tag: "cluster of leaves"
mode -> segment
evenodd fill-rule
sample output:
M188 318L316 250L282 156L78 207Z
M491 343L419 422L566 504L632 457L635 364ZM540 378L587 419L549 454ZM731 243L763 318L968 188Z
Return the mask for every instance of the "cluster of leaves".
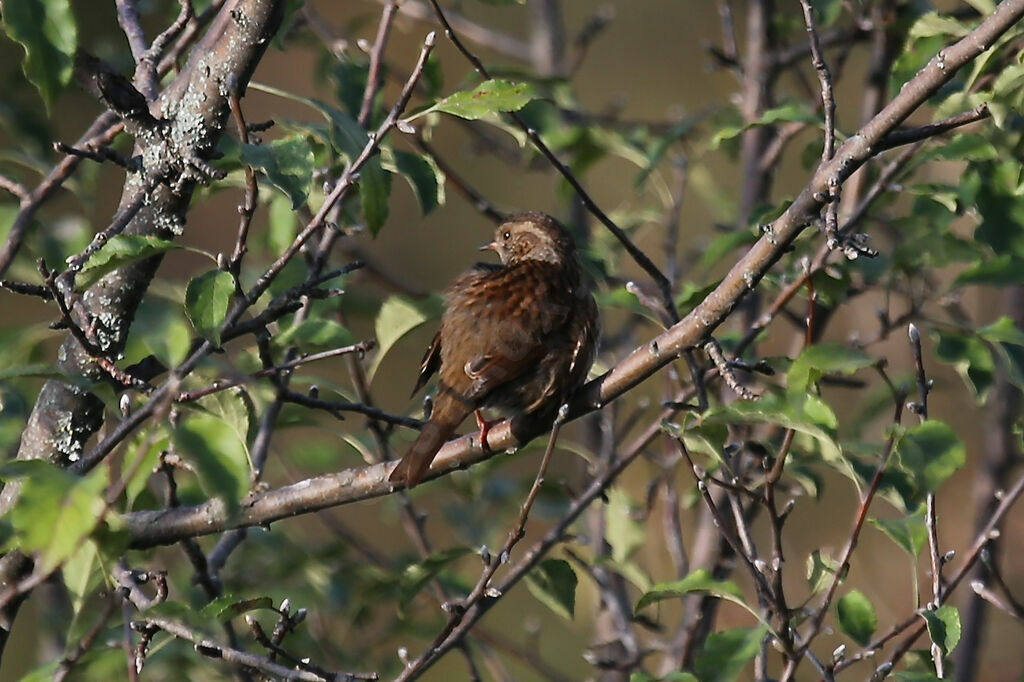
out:
M230 593L211 602L191 585L191 566L164 553L129 551L119 514L164 506L161 454L178 453L189 465L175 474L181 505L219 498L236 507L253 488L252 446L260 419L278 392L272 382L253 381L175 407L173 420L154 422L121 446L117 468L100 467L82 478L43 462L11 462L0 467L4 482L21 482L20 499L2 524L6 548L33 554L39 568L60 569L71 599L71 622L62 637L77 643L96 622L118 560L170 567L170 599L148 612L216 635L226 621L274 613L282 598L316 607L321 626L301 629L288 642L297 651L317 650L336 665L396 671L392 642L430 640L440 627L436 606L419 608L430 584L459 595L469 591L478 569L477 547L498 545L527 482L494 460L422 493L435 499L450 547L424 557L381 553L372 535L350 531L345 514L329 518L334 533L280 528L252 532L220 577ZM871 291L901 302L932 336L935 359L953 367L980 404L999 374L1024 387L1024 333L1007 317L981 321L946 303L974 288L1024 285L1024 179L1019 161L1024 74L1018 26L931 102L936 120L986 103L993 124L924 148L901 170L903 193L885 192L871 208L872 230L886 245L878 259L838 263L815 273L809 282L830 322ZM736 476L742 455L775 450L785 431L795 433L784 478L790 490L822 501L837 472L861 495L871 481L887 438L894 438L894 456L877 489L890 508L873 512L869 522L907 554L909 591L917 591L917 563L927 539L923 503L964 465L966 449L953 426L935 418L913 426L880 426L879 415L891 405L890 392L874 372L886 359L879 344L895 326L886 310L880 335L855 343L813 343L791 357L768 358L778 378L759 381L759 402L716 401L702 414L664 422L665 437L681 441L708 473L757 490L757 475ZM237 293L289 246L328 192L319 179L337 177L363 149L386 112L382 93L364 124L358 122L370 63L353 54L338 62L324 52L323 80L336 95L326 102L255 84L259 90L297 102L316 114L317 122L279 120L273 140L246 145L225 137L218 166L229 174L214 190L242 188L246 165L259 173L267 222L254 231L239 280L220 266L217 254L153 237L118 235L93 257L76 281L82 291L118 267L177 249L189 249L212 264L185 284L162 281L153 286L135 319L123 365L154 357L168 369L179 365L198 339L226 346L227 353L206 360L184 380L180 390L200 389L223 377L249 375L264 367L257 342L224 343L224 324ZM416 135L443 135L446 114L510 132L529 157L524 134L500 114L515 110L579 176L613 156L635 165L636 204L611 214L630 234L669 211L673 200L666 177L673 158L685 153L698 196L725 223L737 216L709 167L716 154L735 154L741 135L753 127L800 123L817 132L823 121L807 99L788 99L750 123L728 105L663 126L603 124L571 115L583 110L570 82L496 79L446 88L433 57L421 82L423 103L399 127ZM582 532L530 572L526 588L553 616L543 627L583 629L576 605L592 608L594 566L626 579L635 620L668 622L660 607L693 594L709 594L743 609L751 625L714 629L687 671L662 676L636 671L632 681L725 682L738 679L774 628L739 580L715 578L705 567L667 582L647 552L657 542L639 493L623 483L607 489L601 519L608 551L589 545ZM432 156L390 138L360 171L357 195L344 203L334 222L376 235L388 226L394 176L408 182L424 215L446 204L445 177ZM76 27L68 2L8 2L3 3L7 34L26 46L25 73L50 108L70 77ZM373 437L359 426L339 429L311 411L286 404L277 422L281 479L337 468L341 441L367 462L377 459ZM39 377L57 375L46 330L1 329L0 447L13 451L31 409ZM347 274L323 285L355 289L340 298L346 314L372 325L379 349L366 370L370 381L407 334L440 315L440 298L397 294L370 299ZM597 231L588 245L591 271L601 278L601 304L620 327L610 354L644 341L657 327L647 306L622 281L624 256L608 235ZM55 264L82 250L92 232L83 216L98 179L84 173L68 186L83 203L73 210L51 209L54 228L38 229L11 272L29 280L35 257ZM312 301L308 317L281 316L268 348L275 359L350 345L359 337L333 318L339 303L333 299ZM686 254L696 266L678 283L675 302L685 314L717 283L715 265L758 237L758 226L785 210L785 200L755 210L748 224ZM908 40L890 75L893 93L939 48L970 30L972 23L917 9L900 6ZM849 643L867 648L879 626L873 594L842 584L832 613ZM809 603L846 576L836 555L817 549L805 557L807 583L796 603ZM802 239L761 287L767 298L781 292L819 248L818 239ZM147 667L185 675L202 668L188 645L169 638L150 653ZM931 639L947 656L960 640L959 612L946 605L922 612ZM99 680L124 668L120 648L97 646L77 663L82 674ZM332 398L357 402L356 392L309 368L291 381ZM287 266L257 305L261 309L304 280L308 266L298 258ZM558 519L568 503L568 491L549 484L535 519ZM106 385L82 383L115 414L122 398ZM825 28L843 20L839 0L816 2ZM864 385L853 407L846 391L828 387L838 377ZM687 509L702 504L698 485L682 471ZM771 327L758 341L774 348L791 333ZM822 148L816 134L800 155L811 168ZM939 180L934 167L956 163L957 182ZM13 218L17 208L1 204L0 233ZM395 520L400 502L382 503L384 520ZM592 449L578 443L561 443L593 461ZM104 630L116 642L122 626L111 621ZM726 331L720 340L734 348L740 334ZM34 674L50 677L58 662L49 662ZM952 266L957 273L947 281L935 271ZM995 3L976 0L979 13L990 12ZM802 34L786 17L778 28Z

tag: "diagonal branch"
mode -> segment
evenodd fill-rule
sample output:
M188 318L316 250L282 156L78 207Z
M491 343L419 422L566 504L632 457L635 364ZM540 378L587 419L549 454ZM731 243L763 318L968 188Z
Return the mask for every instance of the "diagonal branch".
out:
M830 177L847 177L874 155L878 143L927 100L929 96L1024 15L1024 0L1006 0L970 34L944 50L919 72L885 108L840 147L831 162L822 165L786 212L765 228L765 234L728 273L716 289L685 318L652 340L636 348L607 373L587 384L570 403L570 419L598 409L628 391L708 337L783 254L789 245L810 223L810 217L820 209ZM173 510L137 512L124 516L134 546L147 546L172 542L183 536L216 532L232 526L259 525L303 513L393 493L387 478L392 463L384 463L322 475L251 497L231 519L223 502L215 499L194 507ZM434 478L489 458L467 436L444 445L426 477ZM503 422L490 431L489 443L496 452L520 446L544 430L540 425Z

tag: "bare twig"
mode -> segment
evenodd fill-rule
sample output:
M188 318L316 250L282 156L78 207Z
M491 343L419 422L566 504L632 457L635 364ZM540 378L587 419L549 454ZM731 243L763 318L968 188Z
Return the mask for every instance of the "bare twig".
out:
M633 259L652 279L657 285L661 294L663 305L673 319L678 318L672 296L671 283L650 259L610 217L600 208L571 171L543 141L537 131L516 113L512 112L510 116L517 126L525 132L532 143L572 187L588 210L612 233ZM490 79L490 74L479 58L469 50L456 33L437 0L429 0L438 19L444 28L447 37L472 65L479 74L486 79Z

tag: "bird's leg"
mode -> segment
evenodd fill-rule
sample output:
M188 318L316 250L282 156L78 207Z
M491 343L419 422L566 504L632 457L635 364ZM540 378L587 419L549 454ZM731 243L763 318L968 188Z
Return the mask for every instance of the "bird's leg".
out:
M487 439L490 429L502 419L497 419L490 422L484 418L480 409L475 409L475 416L476 421L479 431L479 437L481 449L485 453L490 454L491 452Z

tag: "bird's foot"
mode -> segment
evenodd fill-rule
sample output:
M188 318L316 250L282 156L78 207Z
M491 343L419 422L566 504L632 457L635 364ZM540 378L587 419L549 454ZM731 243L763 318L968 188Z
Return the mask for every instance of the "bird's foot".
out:
M479 430L479 440L482 451L487 454L493 454L487 440L490 429L496 424L502 420L500 419L489 421L484 418L480 410L478 408L475 412L476 423Z

